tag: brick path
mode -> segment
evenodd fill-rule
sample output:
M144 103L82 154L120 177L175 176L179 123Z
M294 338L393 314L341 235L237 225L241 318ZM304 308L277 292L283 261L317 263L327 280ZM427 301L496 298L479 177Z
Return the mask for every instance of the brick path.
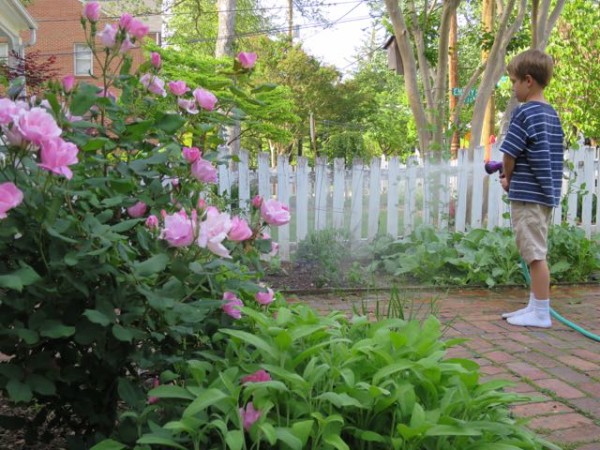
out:
M414 305L418 316L431 312L431 299L438 310L436 314L447 327L445 337L469 337L469 342L450 350L449 356L473 359L479 364L486 379L507 379L516 383L509 391L535 395L540 401L514 406L514 412L518 416L531 419L528 426L547 439L569 450L600 450L600 343L586 337L554 319L551 330L510 326L500 318L500 313L524 307L528 293L523 289L484 290L467 289L444 291L406 290L399 294ZM600 334L600 286L565 286L552 288L552 306L559 314L595 334ZM351 312L353 308L373 314L377 306L385 306L390 296L389 291L376 293L301 295L287 297L293 302L294 297L324 312L334 309Z

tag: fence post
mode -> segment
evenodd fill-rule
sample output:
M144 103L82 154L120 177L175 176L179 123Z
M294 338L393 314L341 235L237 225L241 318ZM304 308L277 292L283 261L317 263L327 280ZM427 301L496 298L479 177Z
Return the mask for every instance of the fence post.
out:
M352 179L351 190L352 194L350 224L350 232L352 237L358 241L361 239L362 231L362 220L363 198L363 173L364 167L361 159L356 159L353 161L352 174Z
M407 235L413 231L415 222L414 219L416 211L416 175L418 164L416 156L411 156L407 159L406 168L406 175L403 205L404 209L403 214L403 235Z
M250 188L249 165L249 153L245 150L240 150L239 155L240 161L238 165L239 183L238 195L239 205L241 211L248 212L249 201L250 197Z
M279 155L278 160L277 171L278 175L277 192L278 201L285 205L289 205L289 190L290 168L288 158L286 155ZM278 227L278 242L280 246L279 250L279 254L282 260L287 261L290 259L289 230L289 223Z
M303 156L298 158L296 172L296 181L297 185L296 192L296 238L298 243L306 238L308 230L308 210L309 170L307 158Z
M374 157L371 162L369 176L369 194L368 217L368 232L367 236L369 240L373 239L377 235L381 210L380 198L381 192L381 160Z
M344 229L345 185L345 162L343 158L336 158L334 161L333 188L333 212L332 223L334 229Z
M484 175L485 174L484 167L484 147L480 146L475 148L474 153L474 162L471 168L472 170L472 191L471 214L471 223L470 221L471 228L481 228L482 224L483 206L483 197Z
M583 178L585 185L585 190L586 192L582 199L582 224L585 230L586 235L589 239L591 235L592 211L592 202L595 185L594 172L594 166L595 150L590 147L584 147L579 151L583 152Z
M464 232L466 227L467 197L468 181L469 173L465 164L468 162L467 149L459 149L458 154L458 178L457 187L458 191L457 200L457 204L455 210L455 230L458 232Z
M387 205L387 225L386 232L395 238L398 237L398 217L399 197L398 193L399 183L398 177L399 169L399 163L398 158L394 156L390 159L388 167L388 182Z
M315 185L315 230L321 230L326 228L327 212L327 197L329 189L329 182L327 174L327 157L318 157L316 162Z

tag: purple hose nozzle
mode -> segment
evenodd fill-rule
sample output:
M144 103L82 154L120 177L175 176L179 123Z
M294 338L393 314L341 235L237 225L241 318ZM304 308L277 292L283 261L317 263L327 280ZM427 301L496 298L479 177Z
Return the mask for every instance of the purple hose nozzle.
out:
M486 163L485 162L484 168L487 174L490 175L498 171L500 171L501 174L502 172L502 162L500 161L490 161Z

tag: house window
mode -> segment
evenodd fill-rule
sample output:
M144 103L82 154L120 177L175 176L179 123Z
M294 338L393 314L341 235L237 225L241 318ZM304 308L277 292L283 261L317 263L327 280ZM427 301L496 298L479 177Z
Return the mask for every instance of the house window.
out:
M9 50L8 43L0 43L0 64L4 64L7 63L9 54Z
M74 70L75 75L84 76L89 75L93 73L92 55L92 51L87 44L75 44L74 51L74 63L75 67Z

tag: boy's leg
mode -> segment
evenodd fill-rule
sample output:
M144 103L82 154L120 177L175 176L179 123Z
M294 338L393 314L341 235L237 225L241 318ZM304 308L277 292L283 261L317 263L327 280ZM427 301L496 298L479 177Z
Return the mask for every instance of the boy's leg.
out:
M531 286L534 298L531 310L527 311L522 314L507 318L507 322L513 325L522 326L529 326L545 328L550 328L552 324L550 313L549 288L549 272L547 264L545 260L537 260L531 262L530 266Z

